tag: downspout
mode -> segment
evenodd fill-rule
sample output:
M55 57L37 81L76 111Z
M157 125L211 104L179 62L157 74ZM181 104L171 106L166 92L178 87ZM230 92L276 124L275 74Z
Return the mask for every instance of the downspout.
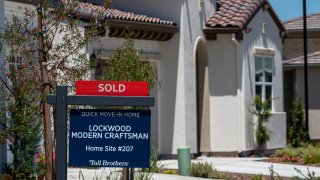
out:
M243 128L243 124L242 119L243 121L242 114L242 96L240 88L241 86L241 80L242 74L239 73L241 73L240 64L241 64L240 61L241 60L240 55L240 44L238 40L236 38L236 34L234 33L233 32L231 40L233 41L236 47L236 74L237 78L236 83L238 99L238 103L239 110L238 108L239 122L239 134L240 132L239 139L239 154L243 149L243 131L242 133Z

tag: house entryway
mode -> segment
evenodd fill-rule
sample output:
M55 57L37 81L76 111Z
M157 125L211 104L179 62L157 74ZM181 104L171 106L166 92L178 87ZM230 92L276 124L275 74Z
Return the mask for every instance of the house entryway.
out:
M207 57L207 49L204 40L200 39L196 45L196 54L195 58L196 66L196 89L197 123L197 151L199 155L204 154L208 154L210 151L210 106L209 99L210 101L209 80L208 62Z

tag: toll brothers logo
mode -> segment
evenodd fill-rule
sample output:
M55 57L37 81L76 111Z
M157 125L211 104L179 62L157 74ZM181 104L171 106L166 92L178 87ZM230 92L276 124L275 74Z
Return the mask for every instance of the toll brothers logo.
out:
M89 160L90 165L93 166L104 166L111 167L109 166L116 167L127 167L129 164L129 162L120 162L116 161L110 162L106 160Z

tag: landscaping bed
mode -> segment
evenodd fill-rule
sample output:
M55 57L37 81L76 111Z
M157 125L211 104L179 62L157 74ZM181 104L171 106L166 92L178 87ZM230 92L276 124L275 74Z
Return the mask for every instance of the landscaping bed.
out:
M267 160L268 162L279 163L293 164L302 165L306 165L311 166L320 167L320 146L318 145L312 146L314 145L308 145L308 146L296 148L291 147L287 147L283 149L279 150Z

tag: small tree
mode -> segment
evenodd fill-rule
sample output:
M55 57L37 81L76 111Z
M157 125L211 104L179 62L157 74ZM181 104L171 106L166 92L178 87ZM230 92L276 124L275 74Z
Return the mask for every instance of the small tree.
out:
M137 49L133 40L128 34L118 49L112 54L110 58L106 64L106 66L102 67L102 72L101 77L98 77L98 79L106 80L125 81L148 81L149 89L153 88L157 80L156 70L149 61L141 56L141 52Z
M258 118L258 123L256 133L256 139L258 143L258 147L260 152L260 155L263 155L263 150L265 145L267 141L269 141L271 136L270 132L265 125L266 122L268 122L269 118L271 115L270 103L268 103L272 100L263 101L261 97L259 96L255 96L254 101L254 108L253 114L257 116Z
M41 136L41 131L43 130L41 127L41 113L40 108L41 94L37 93L35 86L38 86L38 78L29 72L24 65L17 65L19 66L12 65L7 75L11 81L11 92L7 91L1 92L6 102L0 109L1 117L0 121L2 126L0 133L1 143L9 142L9 149L13 155L13 164L7 164L4 170L6 173L11 175L13 179L29 179L33 174L33 162Z
M104 67L102 67L101 76L96 78L101 80L124 81L148 81L149 89L153 88L157 80L156 70L151 63L142 57L140 52L138 48L136 48L135 44L129 33L124 40L120 47L116 49L116 51L111 55L110 59L106 62ZM123 169L122 176L125 177L129 169ZM97 59L92 59L92 64L94 68L97 63ZM133 176L134 169L131 169L130 176ZM130 178L133 179L133 177Z
M288 134L290 143L293 147L299 147L304 146L302 145L306 143L306 130L305 123L304 110L304 106L302 101L299 97L299 99L296 99L293 103L293 108L291 111L291 118L289 121L290 125Z
M105 30L105 23L99 21L101 15L104 15L98 10L92 14L98 14L98 16L92 17L85 26L80 22L81 14L77 13L79 0L65 1L39 0L37 6L20 9L23 13L18 15L15 11L12 16L5 24L0 39L4 43L2 46L6 53L7 64L10 64L10 60L14 60L18 56L22 57L22 60L28 68L24 68L24 72L29 72L25 75L25 79L36 77L36 81L32 81L31 92L39 95L27 103L25 108L30 108L34 106L38 106L37 112L40 116L35 118L42 119L42 126L45 150L46 168L46 179L49 180L53 178L53 163L52 161L54 145L52 138L52 127L51 123L50 106L46 104L45 97L51 92L55 92L55 86L59 83L70 85L74 84L75 80L79 79L88 74L89 68L89 62L85 50L87 45L100 33ZM18 97L29 96L25 91L15 91L13 86L25 82L21 81L15 82L14 77L10 77L12 83L2 79L3 87L13 94L11 103L19 103ZM23 115L24 111L18 111L14 114L19 114ZM4 135L3 138L9 138ZM10 119L15 122L13 118ZM21 147L13 146L19 148Z

